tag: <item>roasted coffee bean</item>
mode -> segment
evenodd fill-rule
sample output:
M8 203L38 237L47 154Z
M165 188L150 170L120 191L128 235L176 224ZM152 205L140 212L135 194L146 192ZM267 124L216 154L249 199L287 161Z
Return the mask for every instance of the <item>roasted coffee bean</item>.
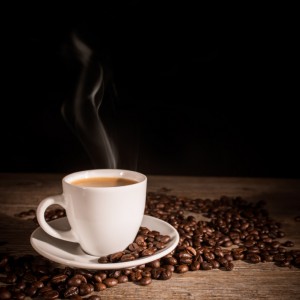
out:
M256 264L257 263L261 262L261 257L258 255L254 253L249 254L247 255L249 262Z
M139 282L140 285L145 286L151 284L152 280L151 277L147 277L149 276L141 278L141 280Z
M184 265L180 265L176 267L176 271L179 273L184 273L188 271L189 269L188 265L182 264Z
M109 262L109 258L105 256L103 256L98 259L98 263L104 264Z
M68 277L67 275L63 274L59 274L57 275L56 275L51 278L51 282L54 284L58 284L64 282L65 282Z
M160 276L162 271L162 268L158 267L160 268L153 268L151 272L151 275L153 279L159 279Z
M113 254L112 254L108 256L108 260L111 262L116 262L120 260L124 254L124 252L118 252Z
M115 278L107 278L102 282L109 288L110 288L117 285L118 284L118 280Z
M280 267L290 267L291 265L290 261L284 260L286 261L282 261L276 262L276 265Z
M164 280L169 280L172 276L172 274L173 272L167 269L163 268L165 270L162 270L160 275L159 279Z
M94 290L98 292L98 291L102 291L106 289L107 288L105 284L103 283L95 283L94 286Z
M203 261L200 266L201 266L201 269L204 270L209 270L213 269L213 267L211 263L206 261Z
M136 243L133 243L129 245L128 248L129 250L133 252L136 251L140 252L143 248L141 247Z
M132 269L125 269L121 272L123 272L123 274L128 276L132 273Z
M211 264L213 269L217 269L220 268L220 263L218 261L214 260L210 261Z
M13 299L18 300L24 300L26 298L26 294L21 292L17 292L13 293ZM1 300L1 295L0 298Z
M109 278L118 278L121 274L121 270L110 270L107 275Z
M128 276L126 275L121 275L116 279L118 279L118 283L125 283L129 281Z
M234 264L232 262L228 262L223 268L224 268L224 270L228 271L232 271L234 267Z
M30 272L27 272L23 277L23 279L25 282L32 283L36 281L37 281L37 277Z
M293 247L294 245L295 244L291 241L287 241L283 243L282 242L282 246L287 247Z
M225 254L224 257L227 261L233 261L233 256L230 254Z
M11 292L6 288L8 287L0 287L0 298L1 300L4 299L2 300L7 299L11 299L12 295Z
M149 266L151 268L159 268L161 264L159 259L158 259L156 260L155 260L147 264L147 266Z
M175 266L171 265L162 265L162 267L172 272L172 274L175 270Z
M79 288L79 295L81 296L85 296L93 292L94 290L94 286L91 284L87 283L83 283L79 286L78 290Z
M88 297L85 299L92 300L101 300L101 297L98 295L92 295Z
M68 299L73 300L82 300L83 298L82 297L78 295L73 295L75 296L72 296Z
M49 300L55 299L59 298L59 292L55 290L51 290L53 291L48 291L44 293L43 293L42 297L44 298L42 299Z
M190 270L192 271L196 271L200 269L200 264L202 264L198 261L195 261L191 263L189 267Z
M5 267L9 260L9 256L7 255L2 255L4 256L0 256L0 268L1 268Z
M81 285L83 283L81 278L77 277L78 276L73 276L73 277L69 279L67 283L69 286L73 286L77 287ZM86 283L86 279L84 278L85 279L84 283Z
M280 262L285 261L285 255L281 253L277 253L279 254L275 254L273 258L274 261L276 262Z
M177 264L178 263L176 258L171 256L172 257L167 257L163 258L163 262L166 264L173 265L173 266Z
M67 288L65 292L64 293L64 297L67 298L72 297L70 296L78 295L79 291L78 287L74 286L70 286L72 287Z
M50 286L44 286L43 288L39 289L39 295L42 295L44 293L52 290L52 287Z
M233 256L234 260L242 260L245 256L242 252L241 254L235 253L237 254L233 254Z
M155 253L155 249L153 248L150 248L143 250L141 254L141 256L144 256L142 257L146 256L150 256L154 254Z
M285 236L280 224L270 219L261 202L254 204L246 201L239 197L222 197L216 200L204 199L190 199L183 197L169 196L156 193L147 193L147 199L145 213L162 219L175 227L180 235L180 241L176 248L164 257L147 264L131 269L92 272L84 269L75 270L67 267L61 269L53 266L51 262L38 256L26 255L20 258L15 258L4 254L0 256L0 270L10 287L8 292L16 299L24 299L24 295L32 297L55 299L58 293L62 297L70 299L82 299L81 295L88 299L98 299L96 295L85 297L94 291L101 291L118 283L133 281L143 285L151 284L151 279L165 280L170 278L174 272L183 273L190 271L218 269L229 271L234 269L233 260L243 260L254 263L274 261L277 267L300 267L300 250L290 250L286 248L295 245L290 240L283 243L276 240ZM153 255L160 249L164 249L171 238L151 228L141 227L133 243L124 250L98 259L99 263L113 263L121 261L128 261ZM46 211L48 221L65 215L65 210ZM185 216L186 211L204 215L209 220L205 221L197 221L193 215ZM7 290L0 288L0 299L6 294ZM33 214L28 212L25 217Z
M136 282L140 280L141 280L142 276L142 271L140 270L136 270L138 271L133 271L130 275L130 280L134 282Z
M35 287L29 287L25 289L25 294L29 296L29 297L33 297L37 292L37 288Z
M203 254L205 259L208 261L214 260L215 259L215 255L211 252L209 251L205 251Z
M12 284L16 282L17 280L17 275L13 273L8 273L5 280L5 283L10 284Z
M139 235L139 236L136 237L135 242L137 245L143 247L145 244L145 240L144 236Z
M86 279L90 279L94 276L93 275L90 271L83 269L79 269L75 271L77 272L76 273L75 276L80 275L84 276Z
M192 262L192 258L181 258L180 260L180 264L185 264L190 265Z
M120 259L121 262L131 261L136 259L136 256L132 254L124 254Z

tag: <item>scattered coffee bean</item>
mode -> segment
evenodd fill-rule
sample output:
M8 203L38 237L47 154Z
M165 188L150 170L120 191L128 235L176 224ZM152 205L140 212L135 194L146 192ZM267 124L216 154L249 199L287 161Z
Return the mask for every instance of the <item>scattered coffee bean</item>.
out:
M250 203L239 197L233 198L224 196L217 200L203 199L191 199L154 193L148 193L145 213L163 220L174 226L180 234L180 241L176 248L164 257L147 264L132 269L92 271L82 269L58 268L48 260L39 256L27 255L16 258L6 254L0 254L0 276L2 283L9 286L0 286L0 299L23 299L27 297L49 299L65 298L72 299L87 299L96 300L101 298L97 295L92 295L93 291L100 292L121 283L131 281L144 286L151 284L152 280L167 280L171 278L173 273L184 273L190 271L200 271L216 269L227 271L234 270L234 260L242 260L249 263L272 262L279 267L300 268L300 250L289 250L295 245L291 240L282 243L276 240L285 236L280 224L268 217L268 212L263 208L264 202ZM122 261L129 261L141 257L150 256L166 246L170 241L170 237L150 228L141 227L135 241L123 251L99 258L99 263L116 263ZM46 211L48 221L65 216L65 210L58 210ZM34 211L30 210L16 215L18 217L31 219L35 217ZM201 214L206 217L208 221L197 221L193 215L184 216L186 211L195 214Z

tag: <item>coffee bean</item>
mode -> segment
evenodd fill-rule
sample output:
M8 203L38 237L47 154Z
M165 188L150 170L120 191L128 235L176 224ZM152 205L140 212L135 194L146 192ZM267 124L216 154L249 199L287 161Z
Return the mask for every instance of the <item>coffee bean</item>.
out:
M151 284L152 280L151 277L147 277L149 276L141 278L141 280L139 282L140 285L145 286Z
M254 253L250 254L248 254L248 257L247 255L249 262L250 262L255 264L261 262L261 257L258 255Z
M133 243L129 245L128 248L129 250L133 252L136 251L140 252L143 248L141 247L136 243Z
M2 300L7 299L11 299L12 295L10 291L5 287L0 287L0 298L1 300L4 299Z
M25 291L26 295L30 296L28 297L33 297L37 292L37 288L35 287L28 287L30 288L26 288Z
M105 284L103 283L95 283L94 286L94 290L97 291L102 291L106 289L107 288Z
M159 279L164 280L169 280L172 276L173 271L169 270L170 269L162 268L165 270L162 270L160 275Z
M13 299L20 300L24 300L26 298L26 294L21 292L17 292L13 293ZM0 298L1 300L1 295Z
M79 288L79 295L81 296L85 296L93 292L94 290L94 286L91 284L87 283L83 283L79 286L78 290Z
M70 286L72 287L67 288L65 292L64 293L64 297L67 298L72 297L70 296L78 295L79 291L78 287L74 286Z
M229 262L224 266L224 270L228 271L232 271L234 267L234 264L231 262Z
M184 265L181 265L177 266L176 271L179 273L184 273L188 271L189 269L188 265L182 264Z
M153 279L159 279L160 276L162 271L162 268L158 267L159 268L153 268L151 272L151 275Z
M73 276L75 277L70 278L67 283L70 287L71 286L77 287L81 285L82 284L82 280L80 278Z
M131 261L136 259L135 255L131 254L124 254L120 259L121 262Z
M144 246L145 244L145 240L144 236L139 235L139 236L136 237L135 242L138 246Z
M283 243L282 242L282 246L287 247L293 247L294 245L295 244L291 241L287 241Z
M118 252L113 254L112 254L108 256L108 260L111 262L115 262L119 261L124 254L123 252Z
M128 276L124 275L120 275L117 279L118 279L118 283L124 283L128 282L129 278L128 280Z
M110 270L107 275L109 278L118 278L121 274L121 270Z
M94 291L102 291L117 284L131 281L144 285L150 284L153 279L160 280L169 280L174 272L181 273L192 271L218 269L230 271L234 268L233 260L242 260L252 263L267 262L274 261L277 267L300 267L300 250L290 250L286 248L295 246L291 240L281 243L277 239L285 236L280 224L270 219L261 202L255 204L249 203L241 198L222 197L215 200L205 199L189 199L185 197L168 196L156 193L148 193L145 213L160 218L174 226L180 234L180 238L178 246L164 257L132 269L97 271L93 272L82 269L74 269L66 267L62 269L53 266L51 262L39 256L28 255L18 258L11 257L5 254L0 255L0 270L4 275L5 281L10 284L10 290L0 287L0 299L10 296L20 300L26 297L36 297L54 299L59 296L71 299L82 299L81 295L88 299L100 299L95 295L87 296ZM99 263L113 263L121 261L128 261L153 255L159 250L165 248L172 237L146 227L141 227L134 241L124 250L98 259ZM46 211L48 221L65 215L65 210ZM202 214L210 220L207 221L197 221L193 215L184 216L187 210L197 214ZM32 212L28 213L21 216L33 216Z
M172 257L167 257L163 258L163 262L166 264L173 265L173 266L177 264L177 260L176 258L171 256Z
M73 300L82 300L83 298L82 297L78 295L73 295L75 296L72 296L68 299Z
M141 280L142 276L142 271L140 270L135 270L137 271L133 271L130 275L130 280L134 282L136 282L140 280Z
M206 261L203 261L200 266L201 266L201 269L204 270L212 270L213 268L211 263Z
M103 256L98 259L98 263L104 264L109 262L109 258L105 256Z
M101 297L98 295L92 295L88 297L85 299L92 300L101 300Z
M56 275L51 278L51 282L54 284L58 284L64 282L65 282L68 277L67 275L63 274L59 274L57 275Z
M52 287L50 286L45 286L39 289L39 295L42 295L44 293L52 290Z
M49 300L50 300L59 298L59 292L55 290L51 290L53 291L50 291L43 293L42 297L44 298L42 299Z
M153 248L150 248L143 250L141 254L141 256L144 256L142 257L146 256L150 256L154 254L155 253L155 249Z
M103 283L109 288L110 288L117 285L118 284L118 280L115 278L108 278L104 280Z
M8 273L10 274L7 274L5 281L5 283L10 284L12 284L16 282L17 281L17 277L16 274L12 273Z

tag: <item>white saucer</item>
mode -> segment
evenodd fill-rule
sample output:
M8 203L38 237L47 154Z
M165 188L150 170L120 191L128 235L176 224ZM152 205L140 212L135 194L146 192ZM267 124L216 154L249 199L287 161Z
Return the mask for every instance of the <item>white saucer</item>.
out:
M153 255L146 257L139 258L133 261L113 263L108 263L102 264L98 263L98 257L89 255L84 252L78 244L57 239L47 234L39 227L31 234L30 241L32 246L38 253L47 258L58 263L63 264L67 266L88 269L105 269L103 270L115 269L130 268L150 262L160 258L171 252L177 245L179 241L179 235L176 229L168 223L152 216L144 215L142 223L142 226L152 230L158 231L163 235L169 235L171 239L166 248L158 251ZM65 216L64 218L60 218L50 222L51 226L57 229L64 230L68 230L70 226Z

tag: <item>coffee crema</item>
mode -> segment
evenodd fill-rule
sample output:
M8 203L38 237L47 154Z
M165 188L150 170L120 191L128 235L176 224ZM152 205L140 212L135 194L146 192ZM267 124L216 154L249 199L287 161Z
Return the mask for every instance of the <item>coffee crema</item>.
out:
M76 180L75 180L70 183L77 186L88 187L111 187L124 186L134 184L138 182L134 180L126 178L118 177L93 177L89 178L83 178Z

